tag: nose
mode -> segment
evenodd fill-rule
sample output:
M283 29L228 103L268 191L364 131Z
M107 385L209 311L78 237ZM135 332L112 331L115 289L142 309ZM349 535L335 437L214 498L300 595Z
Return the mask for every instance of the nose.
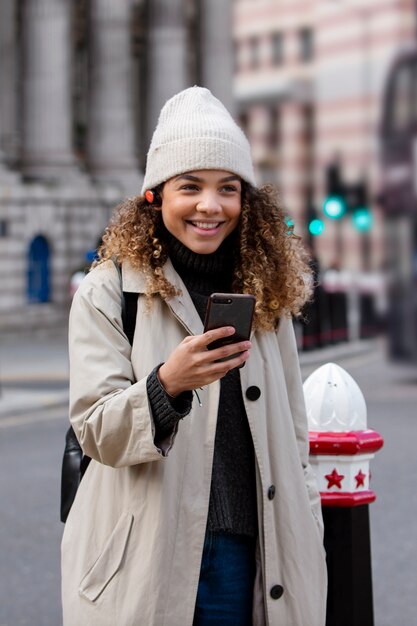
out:
M202 212L207 213L211 213L209 214L220 212L222 209L219 199L216 193L211 191L207 191L202 194L196 206L196 210Z

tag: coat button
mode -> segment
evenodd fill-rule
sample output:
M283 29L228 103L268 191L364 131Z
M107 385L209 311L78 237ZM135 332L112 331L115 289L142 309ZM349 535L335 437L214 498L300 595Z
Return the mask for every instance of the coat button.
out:
M283 587L280 585L275 585L271 588L270 593L271 597L276 600L277 599L278 599L283 595L284 591Z
M276 490L275 485L271 485L268 490L268 498L269 500L273 500L275 496Z
M260 397L261 393L260 389L256 386L251 386L247 388L246 392L246 396L249 400L254 401L258 399Z

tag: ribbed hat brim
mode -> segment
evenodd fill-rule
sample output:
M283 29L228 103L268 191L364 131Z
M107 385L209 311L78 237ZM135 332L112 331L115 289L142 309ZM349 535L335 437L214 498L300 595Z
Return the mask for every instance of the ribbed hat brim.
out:
M207 88L193 87L178 93L166 103L161 111L148 153L146 169L142 189L142 193L177 175L189 171L209 169L225 170L237 175L252 185L256 184L248 140L224 106Z

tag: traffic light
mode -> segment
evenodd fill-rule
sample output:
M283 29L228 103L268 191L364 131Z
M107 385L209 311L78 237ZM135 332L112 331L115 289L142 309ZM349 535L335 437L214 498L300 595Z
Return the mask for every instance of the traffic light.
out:
M309 233L314 236L317 236L321 234L324 230L325 226L324 227L324 222L320 219L319 218L315 218L309 222L308 227Z
M339 164L333 164L328 167L326 173L326 196L323 205L324 214L331 219L338 219L342 218L346 211L345 187L341 179Z
M287 215L284 219L285 222L288 228L288 234L291 235L293 234L294 228L295 226L294 221L291 217Z
M309 202L306 212L305 217L309 235L313 236L317 236L321 234L324 230L325 226L323 220L318 217L317 211L313 205Z
M365 233L371 229L372 225L372 214L369 206L367 182L363 180L359 182L350 184L343 181L339 165L335 163L327 167L326 176L326 196L323 205L324 214L331 219L337 220L343 217L347 213L351 216L354 227L360 232Z
M349 211L351 215L354 226L359 232L368 232L372 226L372 215L369 207L367 185L365 181L363 181L349 187L348 197Z
M362 232L366 232L370 230L372 225L372 216L368 208L361 208L356 210L352 217L356 229Z

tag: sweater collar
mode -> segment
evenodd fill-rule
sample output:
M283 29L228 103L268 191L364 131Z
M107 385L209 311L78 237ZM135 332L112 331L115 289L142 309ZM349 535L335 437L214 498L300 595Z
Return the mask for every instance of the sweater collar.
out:
M177 239L167 232L167 238L169 249L169 256L176 271L179 274L189 290L208 295L214 291L230 291L236 260L236 252L237 245L235 232L226 238L214 253L205 255L195 253L185 246Z
M185 326L191 334L201 334L203 331L203 325L194 305L188 290L190 285L186 285L181 276L169 258L163 267L164 273L167 279L173 286L181 291L181 295L172 297L168 299L167 303L177 317ZM210 255L194 255L203 259L196 258L196 262L200 262L204 265L206 261L210 276L210 272L221 272L217 263L222 265L226 259L232 276L235 256L233 252L234 246L234 242L225 240L214 255L220 254L215 258ZM123 262L122 272L123 290L127 292L141 293L145 293L146 289L146 277L144 273L140 272L133 268L128 260ZM178 242L185 249L185 253L188 249ZM215 287L220 291L222 287ZM191 257L195 254L190 251Z

